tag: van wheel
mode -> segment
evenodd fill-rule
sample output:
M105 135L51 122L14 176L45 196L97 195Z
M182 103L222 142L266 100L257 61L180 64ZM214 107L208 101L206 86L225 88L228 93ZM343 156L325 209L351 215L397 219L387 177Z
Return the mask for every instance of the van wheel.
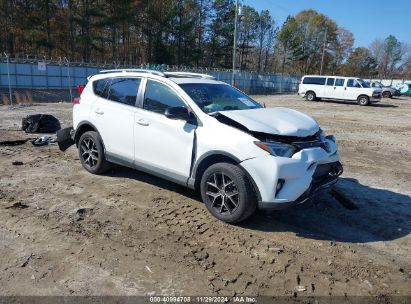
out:
M104 150L100 137L97 132L93 131L88 131L81 135L78 145L79 152L79 156L82 166L89 172L95 174L99 174L103 173L109 169L110 163L105 159Z
M257 199L253 187L242 169L235 165L227 163L218 163L209 167L204 173L201 179L200 188L202 199L210 213L218 219L228 223L236 223L244 220L251 216L255 211L257 207Z
M316 94L314 92L310 91L308 92L307 92L305 96L307 101L315 101L316 99Z
M385 98L392 98L392 94L388 91L384 91L386 92L383 92L382 96Z
M362 106L366 106L369 105L370 101L369 103L369 97L367 96L360 96L358 99L358 104Z

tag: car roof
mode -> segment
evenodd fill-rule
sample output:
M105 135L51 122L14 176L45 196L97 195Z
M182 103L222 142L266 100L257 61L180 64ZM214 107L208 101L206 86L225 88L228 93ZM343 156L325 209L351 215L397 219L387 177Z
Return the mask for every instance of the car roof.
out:
M316 77L333 78L342 78L347 79L345 78L361 79L360 77L348 76L350 77L345 76L331 75L304 75L303 78L306 77Z
M104 70L97 74L89 76L88 79L90 81L107 78L116 77L146 77L153 78L159 80L169 80L177 84L195 83L214 84L225 84L227 83L216 80L213 76L205 74L194 73L188 72L163 72L151 70L131 69L117 70Z

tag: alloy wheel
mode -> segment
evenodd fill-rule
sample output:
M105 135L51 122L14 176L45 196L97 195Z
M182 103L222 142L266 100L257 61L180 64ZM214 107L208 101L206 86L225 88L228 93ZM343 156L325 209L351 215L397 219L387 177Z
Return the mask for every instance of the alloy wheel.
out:
M232 179L223 173L220 172L212 174L207 180L206 185L206 194L209 199L211 203L211 207L215 209L218 213L222 215L231 214L236 210L239 205L239 192L236 185Z
M99 157L99 155L96 144L92 138L88 137L82 141L80 148L81 146L81 156L83 159L84 164L90 168L94 168L97 164Z

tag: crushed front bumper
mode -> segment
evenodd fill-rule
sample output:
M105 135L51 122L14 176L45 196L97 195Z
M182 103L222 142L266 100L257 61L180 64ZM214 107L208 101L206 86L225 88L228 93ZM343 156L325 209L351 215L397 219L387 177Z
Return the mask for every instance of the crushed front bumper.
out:
M291 158L269 156L250 159L243 161L240 165L248 174L257 192L260 209L282 209L305 201L309 198L317 191L331 185L337 181L338 177L342 172L342 167L336 145L332 140L327 140L330 149L327 151L319 147L303 149Z
M338 177L342 174L343 170L342 164L338 161L336 162L322 165L318 166L315 172L314 171L313 179L308 189L296 200L291 202L272 204L274 203L259 202L259 209L265 209L278 210L287 208L295 205L304 203L309 199L317 192L323 189L328 188L334 184L338 181Z

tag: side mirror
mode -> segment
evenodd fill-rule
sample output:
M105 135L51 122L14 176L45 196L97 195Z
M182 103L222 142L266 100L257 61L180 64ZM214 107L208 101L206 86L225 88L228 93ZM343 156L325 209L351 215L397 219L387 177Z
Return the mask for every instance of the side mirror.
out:
M172 119L176 119L183 120L187 121L190 120L190 114L187 108L183 107L169 107L165 110L164 114L167 118Z

